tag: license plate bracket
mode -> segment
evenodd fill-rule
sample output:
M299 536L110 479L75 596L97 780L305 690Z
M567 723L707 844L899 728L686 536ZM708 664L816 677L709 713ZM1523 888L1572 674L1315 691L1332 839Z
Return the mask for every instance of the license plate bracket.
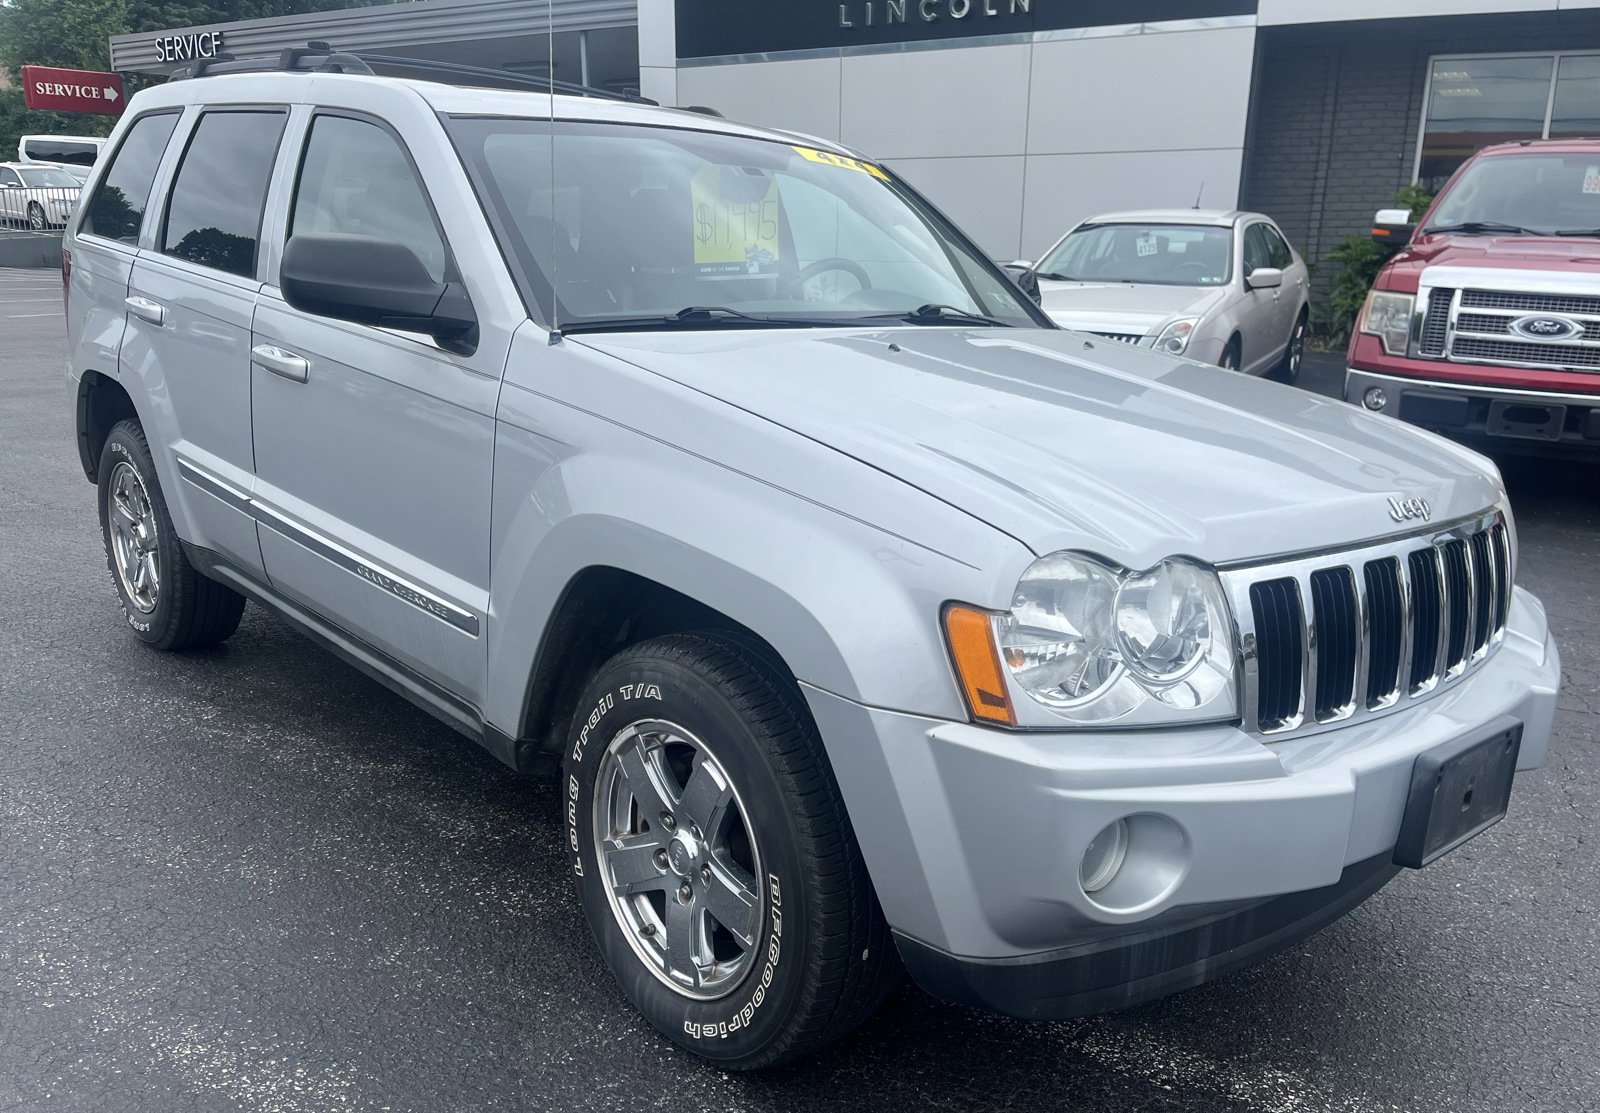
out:
M1410 792L1394 855L1394 864L1419 870L1501 821L1507 811L1520 748L1524 724L1509 717L1502 717L1483 732L1437 746L1418 756L1414 764Z

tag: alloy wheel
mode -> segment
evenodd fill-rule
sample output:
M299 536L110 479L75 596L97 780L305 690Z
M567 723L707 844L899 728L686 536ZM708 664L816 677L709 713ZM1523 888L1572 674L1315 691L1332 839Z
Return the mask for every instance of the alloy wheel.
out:
M610 742L597 773L592 811L598 871L612 912L634 952L658 980L687 998L714 1000L734 991L754 963L767 912L758 848L747 811L723 766L706 742L678 724L645 719L623 728Z
M118 461L110 476L108 517L115 569L125 595L132 606L143 614L154 612L159 599L161 570L159 561L157 519L147 491L140 476L130 464Z

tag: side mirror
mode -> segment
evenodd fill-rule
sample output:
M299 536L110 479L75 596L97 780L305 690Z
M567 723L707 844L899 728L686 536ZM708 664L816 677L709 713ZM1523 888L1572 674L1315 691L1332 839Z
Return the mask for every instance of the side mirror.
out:
M479 324L464 285L434 280L414 250L401 243L366 235L296 235L286 243L280 270L280 288L288 305L305 312L370 325L428 334L450 351L466 355L476 348Z
M1033 269L1032 264L1024 261L1018 261L1007 264L1002 264L1002 268L1020 290L1036 304L1042 304L1042 296L1037 275Z
M1246 283L1249 289L1269 289L1280 288L1283 284L1284 276L1282 270L1273 268L1259 268L1247 276Z
M1397 249L1409 243L1416 229L1416 224L1412 219L1410 209L1387 209L1378 211L1375 217L1371 234L1374 241L1384 246Z

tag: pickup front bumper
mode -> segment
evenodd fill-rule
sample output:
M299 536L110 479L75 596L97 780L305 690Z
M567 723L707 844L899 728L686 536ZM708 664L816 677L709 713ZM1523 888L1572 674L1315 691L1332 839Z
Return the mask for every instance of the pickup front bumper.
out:
M1453 437L1518 446L1521 450L1574 451L1600 454L1600 394L1581 394L1491 386L1450 380L1410 378L1350 368L1346 372L1345 401Z
M862 707L815 689L807 690L882 906L913 976L933 993L1024 1017L1069 1016L1129 1005L1193 985L1265 957L1343 915L1387 882L1418 754L1485 731L1507 717L1524 725L1518 769L1534 768L1544 759L1556 705L1561 665L1538 600L1518 590L1505 639L1495 656L1460 686L1383 717L1271 745L1228 725L1178 729L1041 733L1009 732ZM1091 840L1119 820L1128 820L1127 854L1117 880L1091 897L1080 883L1080 867Z

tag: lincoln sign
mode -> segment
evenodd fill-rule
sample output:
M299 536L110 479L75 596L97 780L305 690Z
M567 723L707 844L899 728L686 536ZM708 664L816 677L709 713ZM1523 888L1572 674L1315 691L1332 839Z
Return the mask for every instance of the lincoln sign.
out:
M117 74L29 65L21 68L25 103L28 108L64 112L121 114L125 101L122 78Z

